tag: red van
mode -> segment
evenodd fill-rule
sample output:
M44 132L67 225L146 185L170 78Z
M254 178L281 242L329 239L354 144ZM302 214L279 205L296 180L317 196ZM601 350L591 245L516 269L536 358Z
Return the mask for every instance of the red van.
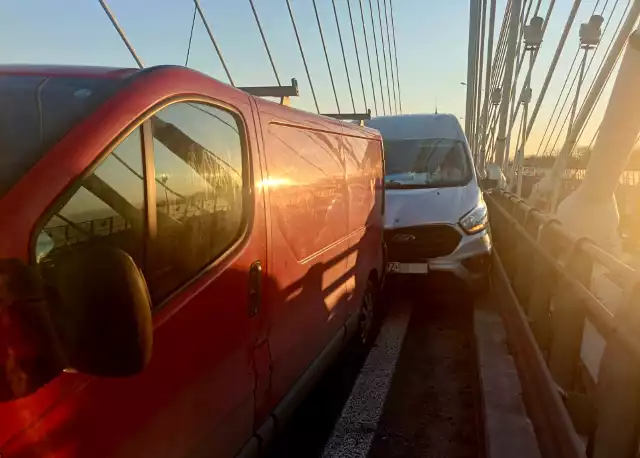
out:
M262 100L192 70L176 67L159 67L142 70L97 68L0 66L0 410L0 457L217 457L250 456L259 453L351 334L366 339L383 271L383 162L381 138L376 131Z

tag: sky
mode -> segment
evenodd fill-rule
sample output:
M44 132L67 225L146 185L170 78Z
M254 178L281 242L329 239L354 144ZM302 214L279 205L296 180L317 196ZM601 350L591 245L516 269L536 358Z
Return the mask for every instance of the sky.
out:
M469 0L392 0L400 93L403 113L422 113L437 110L464 117L466 88L460 83L466 80L469 8ZM97 0L22 0L1 2L0 62L97 65L131 67L136 65ZM191 0L108 0L108 4L145 65L175 64L184 66L194 10ZM274 85L276 81L263 46L248 0L199 0L237 86ZM581 100L585 95L628 0L583 0L565 49L526 149L526 154L536 154L546 126L556 101L564 99L561 89L578 48L578 27L596 11L610 21L585 80ZM315 112L315 107L289 16L285 0L254 0L282 82L286 85L292 77L298 79L301 96L292 100L292 106ZM311 0L290 0L293 9L321 112L336 112L336 106ZM330 0L316 0L342 112L352 111L349 90ZM533 98L535 102L573 2L569 0L557 0L532 77ZM201 21L197 17L188 66L225 82L228 80ZM338 12L356 110L362 112L365 108L347 8L347 0L335 0ZM365 49L358 0L349 0L353 14L368 106L373 109L371 83ZM380 92L368 0L363 0L366 27L376 90L378 113L382 114L381 95L385 98L387 113L389 109L386 80L382 69L384 93ZM600 103L580 142L589 144L601 117L608 93L605 89ZM372 0L381 66L383 62L377 13L377 0ZM497 38L507 0L497 0ZM539 15L544 16L551 0L533 0L533 10L540 3ZM520 72L519 87L523 84L527 63ZM561 135L555 149L559 149L565 135ZM517 132L514 127L511 154ZM385 27L385 49L389 52ZM379 0L381 7L390 0ZM546 148L553 149L554 139ZM563 113L568 113L569 103Z

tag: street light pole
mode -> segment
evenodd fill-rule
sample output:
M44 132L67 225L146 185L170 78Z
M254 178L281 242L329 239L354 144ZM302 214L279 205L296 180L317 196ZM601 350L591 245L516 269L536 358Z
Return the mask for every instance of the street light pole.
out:
M569 138L573 127L581 89L584 81L584 76L588 53L589 50L594 49L599 44L601 33L600 29L603 22L602 16L594 15L587 24L582 24L580 31L580 36L581 48L584 49L584 52L579 71L578 82L575 95L571 109L569 124L567 130L567 139Z
M524 150L526 143L526 127L528 119L528 106L531 100L532 95L531 84L531 75L536 56L541 46L544 32L543 27L545 22L540 16L535 16L530 21L529 25L525 26L523 33L525 44L525 52L529 52L529 65L524 87L518 102L523 105L523 112L516 145L516 153L510 175L511 184L517 177L517 195L521 196L522 180L522 170L524 159ZM510 129L513 125L510 119Z

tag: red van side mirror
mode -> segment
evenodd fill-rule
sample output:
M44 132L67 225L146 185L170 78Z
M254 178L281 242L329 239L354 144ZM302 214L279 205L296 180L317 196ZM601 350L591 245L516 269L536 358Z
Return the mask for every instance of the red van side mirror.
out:
M55 297L50 299L57 334L60 340L69 367L88 375L111 377L125 377L137 374L145 368L151 358L153 333L150 296L145 279L132 258L122 250L108 246L95 245L90 247L84 246L53 259L54 268L50 270Z
M45 282L36 270L16 260L0 260L0 402L29 395L61 373L65 367L89 375L109 377L123 377L135 375L143 370L150 360L152 349L152 326L150 297L144 278L131 257L121 250L104 246L95 246L66 252L57 259L52 259Z

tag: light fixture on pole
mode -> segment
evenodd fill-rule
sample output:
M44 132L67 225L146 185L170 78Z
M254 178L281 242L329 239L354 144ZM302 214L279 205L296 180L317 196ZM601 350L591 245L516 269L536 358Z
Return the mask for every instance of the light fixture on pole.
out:
M601 27L604 21L603 17L599 15L593 15L587 23L581 24L579 32L580 42L580 48L584 50L583 56L579 70L579 76L575 96L572 105L568 128L567 129L567 137L568 139L573 128L580 93L584 80L587 57L589 50L595 49L598 45L600 41L602 32Z

